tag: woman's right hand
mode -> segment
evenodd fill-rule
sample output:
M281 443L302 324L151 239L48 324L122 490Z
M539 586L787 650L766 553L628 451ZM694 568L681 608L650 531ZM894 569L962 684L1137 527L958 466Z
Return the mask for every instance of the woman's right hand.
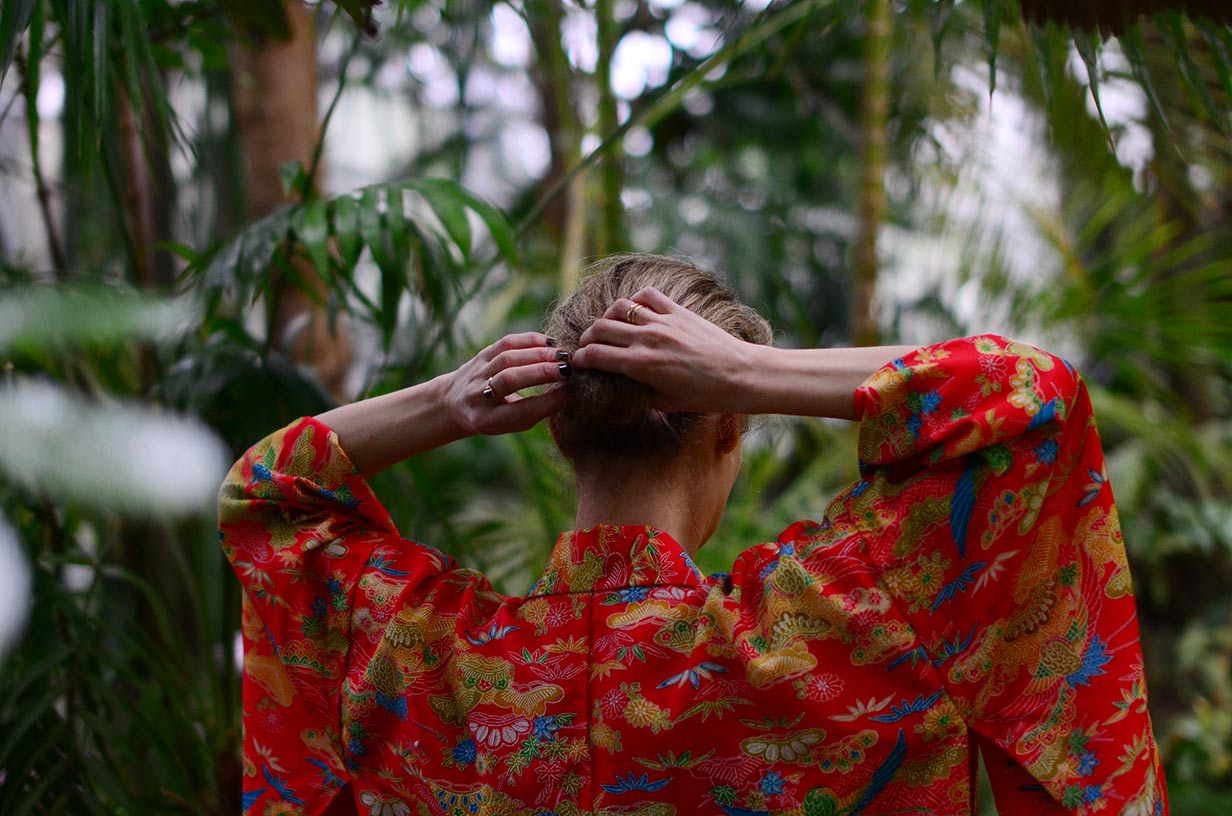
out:
M614 372L649 385L659 395L654 407L668 411L815 416L855 419L854 394L862 382L882 365L912 350L913 346L817 349L782 349L745 342L678 304L651 286L626 299L617 300L582 336L573 360L576 367Z
M621 374L650 386L658 394L654 407L667 412L748 412L747 395L743 385L761 350L766 348L743 341L675 302L653 286L638 291L631 299L619 299L583 333L573 359L578 368L596 369Z

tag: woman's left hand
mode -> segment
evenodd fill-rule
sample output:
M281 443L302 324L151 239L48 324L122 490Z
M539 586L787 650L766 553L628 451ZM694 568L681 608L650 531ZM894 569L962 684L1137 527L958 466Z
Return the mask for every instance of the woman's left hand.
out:
M550 388L542 393L522 397L516 392L529 388L554 384L571 372L568 353L557 350L548 336L535 332L507 335L484 349L446 377L443 397L446 410L465 434L494 435L525 431L563 406L563 394L558 388Z

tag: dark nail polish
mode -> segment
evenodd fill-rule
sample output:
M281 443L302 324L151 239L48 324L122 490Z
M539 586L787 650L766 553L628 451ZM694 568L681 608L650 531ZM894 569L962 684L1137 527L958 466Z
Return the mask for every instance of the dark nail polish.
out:
M561 377L566 377L570 376L572 372L572 366L568 363L562 363L558 366L560 373Z
M547 346L551 347L555 347L557 344L556 338L548 337L546 341Z
M566 351L562 350L558 350L555 355L557 360L568 363L570 359L570 354Z

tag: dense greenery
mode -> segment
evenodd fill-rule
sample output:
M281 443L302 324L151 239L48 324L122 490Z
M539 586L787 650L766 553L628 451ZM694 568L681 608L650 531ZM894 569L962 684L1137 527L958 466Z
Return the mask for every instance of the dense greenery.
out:
M1152 18L1128 16L1141 2L1087 4L1085 18L1052 3L850 0L760 4L725 0L478 3L473 0L302 5L296 0L4 0L0 23L0 423L0 813L238 813L238 591L217 548L209 504L228 460L289 419L442 372L508 328L532 328L591 256L619 249L684 252L719 267L776 324L782 344L915 341L986 330L1022 336L1070 356L1092 383L1138 591L1155 721L1178 814L1232 810L1232 448L1232 33L1225 21L1181 15L1185 3L1151 2ZM487 571L504 590L524 592L570 517L568 477L541 428L520 437L470 440L394 468L376 486L404 529ZM749 439L744 475L702 566L721 570L739 548L816 513L856 468L850 427L767 419ZM359 139L353 121L366 108L380 111Z

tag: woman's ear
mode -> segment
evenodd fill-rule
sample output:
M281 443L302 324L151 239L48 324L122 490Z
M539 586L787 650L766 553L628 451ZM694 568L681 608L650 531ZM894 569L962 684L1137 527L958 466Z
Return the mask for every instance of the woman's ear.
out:
M721 455L729 453L740 445L743 425L743 417L737 414L725 413L719 415L716 442L716 453Z

